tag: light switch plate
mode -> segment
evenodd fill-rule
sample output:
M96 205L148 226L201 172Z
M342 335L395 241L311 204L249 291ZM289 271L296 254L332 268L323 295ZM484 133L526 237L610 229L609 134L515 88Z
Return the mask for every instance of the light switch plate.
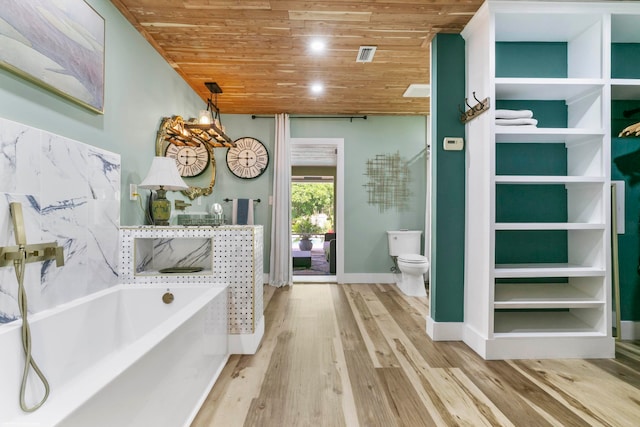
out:
M443 149L449 151L460 151L462 150L464 146L464 142L463 138L459 137L445 137L443 141Z
M130 199L131 201L137 200L138 195L137 190L137 185L135 184L130 184L130 195L129 193Z

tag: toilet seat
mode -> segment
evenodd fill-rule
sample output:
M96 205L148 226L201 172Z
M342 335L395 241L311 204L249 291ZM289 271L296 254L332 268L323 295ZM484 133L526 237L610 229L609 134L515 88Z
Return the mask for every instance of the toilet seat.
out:
M428 260L427 258L421 255L415 254L402 254L404 255L399 255L397 258L398 262L402 262L408 264L422 264L429 261Z

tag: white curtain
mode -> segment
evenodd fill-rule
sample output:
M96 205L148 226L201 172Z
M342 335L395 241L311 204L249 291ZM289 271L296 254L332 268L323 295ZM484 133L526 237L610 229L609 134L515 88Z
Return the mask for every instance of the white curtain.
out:
M271 233L271 242L269 284L278 287L291 285L293 276L291 245L291 212L290 208L291 190L290 142L289 129L289 114L275 114L275 150L273 198Z

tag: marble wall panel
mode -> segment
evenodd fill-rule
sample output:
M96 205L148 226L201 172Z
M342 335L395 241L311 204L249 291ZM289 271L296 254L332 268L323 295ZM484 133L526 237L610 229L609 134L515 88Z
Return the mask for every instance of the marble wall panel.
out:
M140 239L135 241L135 253L136 273L140 273L151 270L158 270L171 267L200 267L206 270L212 271L212 261L211 257L212 245L211 238L194 239L190 238L168 238L164 239Z
M27 244L55 241L64 248L65 265L57 268L54 261L27 264L25 280L30 313L38 312L106 288L118 284L118 262L120 207L120 155L63 137L0 118L0 246L12 246L16 243L8 203L20 202L24 211ZM0 267L0 324L20 318L17 302L18 286L13 267Z

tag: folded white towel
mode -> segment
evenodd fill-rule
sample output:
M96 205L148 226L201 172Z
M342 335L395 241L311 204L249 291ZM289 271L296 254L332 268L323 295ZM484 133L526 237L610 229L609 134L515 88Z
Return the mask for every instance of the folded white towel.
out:
M538 127L535 125L520 125L516 126L502 125L497 124L495 125L501 128L516 128L520 130L521 129L534 129Z
M496 125L508 126L531 125L537 125L538 121L536 119L530 118L521 118L517 119L496 119L495 121Z
M495 110L495 119L510 119L529 118L533 118L533 112L530 110L512 110L499 109Z

